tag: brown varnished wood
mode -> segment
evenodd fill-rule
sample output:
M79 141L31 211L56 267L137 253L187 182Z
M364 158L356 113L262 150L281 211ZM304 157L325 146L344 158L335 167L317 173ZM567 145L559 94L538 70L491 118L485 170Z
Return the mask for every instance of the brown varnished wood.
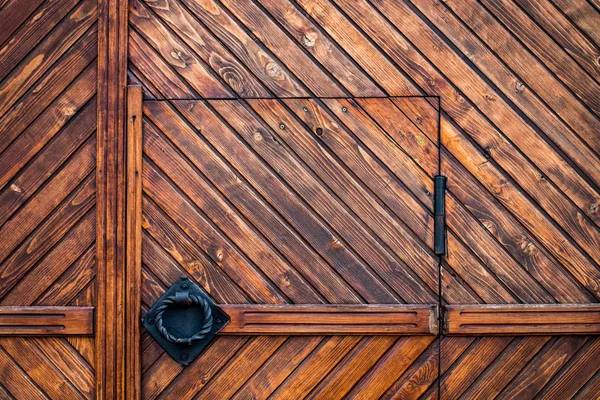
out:
M7 306L96 307L95 335L55 337L3 336L0 341L0 398L341 398L598 398L600 391L596 304L600 298L600 141L598 0L435 1L331 0L66 0L0 0L0 305ZM318 303L318 308L373 307L383 303L447 304L448 322L459 307L479 307L482 313L458 315L484 327L470 337L401 336L219 336L198 361L184 370L138 329L137 319L182 273L199 282L222 307L303 307L292 303ZM132 105L141 106L140 97L178 100L146 108L143 153L136 161L144 189L127 215L126 89L127 76L141 86ZM448 254L442 262L431 254L431 176L439 172L437 146L441 145L441 173L448 176ZM143 284L130 302L128 281ZM142 361L130 342L144 342ZM329 322L344 322L346 316L329 312ZM142 384L130 386L139 370L144 372ZM421 99L385 97L427 95Z
M376 122L385 118L387 108L401 113L389 99L381 104L374 121L358 104L331 100L331 105L302 99L286 103L275 100L225 101L145 101L143 132L143 278L142 301L145 310L180 276L178 270L190 273L233 319L218 335L219 339L233 335L252 338L223 349L223 359L213 352L206 355L223 367L207 380L193 383L195 374L203 370L201 358L191 364L189 373L156 347L146 345L142 389L143 398L174 396L209 398L219 395L238 397L294 396L316 392L327 398L358 387L353 396L386 392L427 348L436 347L437 315L435 297L420 296L412 267L429 282L426 291L437 291L437 258L431 254L431 174L436 173L437 137L423 154L409 143L396 144ZM420 305L384 304L388 288L411 294L415 302L434 301ZM323 340L322 335L353 335L357 341L348 340L341 354L327 350L337 339ZM341 136L338 144L321 135L333 152L316 146L314 131L320 126L330 135ZM415 175L419 185L413 194L400 180L403 164ZM367 181L391 183L394 193L406 202L401 209L395 197ZM407 157L399 150L395 151L396 159L384 155L383 150L388 146L404 146L415 158ZM303 349L291 335L314 337ZM351 109L355 120L334 113L343 106ZM352 228L353 243L362 243L359 248L346 245L349 223ZM387 228L406 240L399 244L383 229ZM360 146L360 154L343 151L346 146ZM426 391L433 383L430 379L416 390ZM415 235L405 224L405 217L420 235ZM345 304L360 302L364 296L372 305ZM302 106L311 110L311 119L306 119ZM405 130L415 129L405 116ZM411 348L400 369L399 359ZM385 264L385 258L395 264L392 270ZM420 168L421 163L428 166L429 175ZM280 337L276 342L268 342L268 336ZM416 217L415 204L424 211ZM297 358L289 365L286 354ZM245 304L247 297L259 305ZM384 245L373 238L385 237ZM368 267L369 260L382 260ZM393 220L383 220L381 215L390 216ZM356 132L366 125L366 133ZM261 371L249 375L248 369ZM382 272L389 282L381 281Z
M287 335L292 334L331 335L336 334L353 335L436 335L438 330L437 325L437 307L433 305L411 306L399 305L268 305L221 305L220 308L231 318L229 323L219 332L224 335L232 334L239 335Z
M600 329L600 306L591 304L581 305L450 305L445 308L444 321L444 332L449 335L507 335L511 336L522 335L575 335L596 334Z
M140 378L141 362L140 350L141 340L141 327L139 323L141 302L142 268L142 142L142 86L128 86L127 93L127 199L126 253L127 257L126 264L127 273L126 280L126 307L127 311L126 324L126 362L125 369L127 376L126 397L131 399L140 398L141 394L141 382Z
M95 349L96 375L96 397L101 398L124 399L126 391L125 350L125 257L125 224L126 162L125 155L126 109L125 90L127 78L128 0L99 0L98 5L98 69L97 165L96 171L97 179L96 247L97 272L95 281L97 301Z
M48 306L32 306L28 307L18 306L0 306L0 336L33 336L80 335L89 335L94 333L94 323L93 319L94 311L94 307L70 307Z

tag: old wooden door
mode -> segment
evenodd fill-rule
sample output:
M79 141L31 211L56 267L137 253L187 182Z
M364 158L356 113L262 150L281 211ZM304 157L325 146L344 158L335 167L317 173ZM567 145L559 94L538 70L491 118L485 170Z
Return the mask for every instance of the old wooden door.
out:
M0 399L277 398L307 398L600 399L600 67L599 2L595 0L0 0ZM203 348L169 342L186 341L190 331L208 342ZM179 325L174 309L195 315L195 325Z
M437 392L439 258L434 252L433 179L438 170L438 98L340 98L142 101L130 98L132 104L142 105L129 119L142 119L137 156L142 170L140 183L141 213L139 237L142 281L141 305L145 319L155 324L158 313L147 311L173 283L179 288L182 274L200 285L231 319L196 360L191 360L184 344L182 354L168 355L147 332L142 332L141 392L143 398L260 398L345 397L378 398L396 393L435 396ZM415 125L408 116L419 115L421 125Z

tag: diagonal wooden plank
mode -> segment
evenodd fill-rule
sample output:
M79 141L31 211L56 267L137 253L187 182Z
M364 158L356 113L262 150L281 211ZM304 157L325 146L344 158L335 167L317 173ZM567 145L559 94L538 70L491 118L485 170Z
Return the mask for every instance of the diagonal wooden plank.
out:
M598 84L579 66L572 61L559 45L551 40L515 3L509 2L500 4L486 0L481 2L497 19L503 23L510 32L526 45L529 51L536 55L546 67L551 70L567 85L598 115L600 114L600 99L598 95ZM572 40L568 41L572 46Z
M356 269L354 273L360 275L362 281L381 289L369 289L368 294L372 299L374 295L380 298L379 303L394 303L399 301L388 295L389 291L381 281L371 274L388 269L398 262L378 243L371 238L371 233L364 227L335 195L326 189L316 176L284 145L285 141L265 123L260 121L238 102L222 102L220 103L211 103L223 118L231 122L232 126L248 145L252 147L271 167L276 169L281 178L322 218L337 232L330 240L330 246L346 246L345 242L350 243L349 249L354 250L373 267L373 271ZM396 289L406 295L421 299L414 302L425 301L422 288L405 270L399 267L395 271L404 277L403 286ZM281 107L275 102L261 106L263 100L254 102L254 107L260 107L262 112L271 113L273 107ZM302 128L288 124L284 134L292 135L296 132L307 137L307 132ZM345 275L346 280L357 279L359 275L352 276ZM352 196L346 187L341 189L347 196ZM261 132L261 137L257 141L255 131ZM278 127L280 120L269 123ZM226 148L221 145L220 150L227 152Z
M551 398L555 399L564 398L572 398L600 369L600 365L596 362L600 354L600 340L596 337L591 336L585 346L571 359L569 363L559 371L539 394L543 398Z
M299 46L271 19L257 5L250 1L228 0L219 0L226 7L253 33L255 38L270 50L294 75L298 77L311 93L317 96L343 96L347 93L334 77L325 73L323 69Z
M65 377L86 399L90 399L94 398L95 381L93 369L65 339L59 338L48 337L46 338L36 338L33 340L40 350Z
M376 238L380 238L389 245L386 228L397 233L400 228L397 222L380 217L390 215L380 204L373 200L348 172L338 166L333 158L319 149L311 149L317 145L313 138L314 133L308 130L287 111L280 102L267 101L252 101L252 106L265 122L250 119L250 114L242 123L235 121L234 126L238 132L248 135L266 122L270 127L271 135L275 134L278 147L267 150L266 145L255 141L252 145L262 152L270 151L268 162L277 168L289 184L300 185L298 191L300 195L306 197L308 202L315 205L316 211L331 223L346 241L364 258L370 263L377 274L383 274L397 292L405 301L419 303L432 296L428 290L435 290L431 281L425 283L415 276L404 264L409 259L419 259L424 262L420 267L427 268L430 253L424 248L406 250L412 254L400 253L393 255L397 248L390 250L382 245ZM246 113L240 104L228 109L218 104L217 108L222 116L231 120L233 114L240 116ZM291 171L292 164L298 166ZM380 258L386 258L387 262L382 262ZM324 190L331 191L334 195L329 194ZM391 265L395 273L390 273ZM315 194L318 199L311 199Z
M95 252L95 242L90 247L74 264L54 282L52 286L41 295L35 302L36 305L66 305L71 301L83 290L90 285L95 276L96 257Z
M462 354L460 358L452 363L450 368L440 379L440 394L441 398L459 398L494 359L498 357L510 343L514 339L509 337L495 338L484 337L482 338L477 338L474 344ZM442 357L446 358L453 353L446 353L442 346Z
M144 399L155 399L184 368L181 364L174 360L167 354L163 353L161 357L144 373L142 381L142 388L141 388Z
M59 132L55 140L42 147L44 140L36 141L30 135L27 145L21 146L19 140L10 147L17 151L8 150L0 156L0 171L6 178L1 181L9 183L10 175L17 175L10 185L5 187L0 194L0 225L4 224L16 210L32 196L34 196L38 188L88 139L94 130L94 124L96 104L93 100L75 118L72 123L66 126L63 131ZM38 154L29 164L21 168L28 157L26 153L33 153L32 149L26 151L29 146L41 148ZM12 164L11 173L5 172L4 168Z
M84 399L83 395L64 376L41 351L35 344L34 339L28 338L13 337L11 338L0 338L0 344L6 351L21 367L38 386L51 398L59 398Z
M552 196L552 199L546 197L545 203L547 206L552 207L555 216L559 216L561 218L565 217L563 213L564 209L560 209L556 207L555 203L556 199L562 198L561 197ZM576 231L582 229L581 224L582 222L584 226L588 224L584 219L581 223L580 221L575 221L577 218L575 213L571 213L569 218L572 223L566 224L565 222L564 226L574 229ZM588 251L594 248L588 241L589 247L584 243L589 240L589 232L586 230L589 228L583 228L584 229L575 234L580 238L580 243L585 246ZM518 173L515 171L514 177L521 180L525 177L522 167L523 163L519 162L511 165L513 166L520 165ZM314 6L315 5L311 5L311 10L317 9L316 14L321 15L324 13L323 8L324 6L321 1L319 8ZM461 124L463 119L465 105L463 101L461 101L461 109L460 114L456 114L461 117ZM539 180L539 176L530 174L531 181L538 182ZM596 285L592 281L596 279L594 279L593 277L591 281L590 279L586 284L592 287ZM388 40L381 43L397 43L398 36L395 40ZM325 26L329 23L330 19L321 21L321 23ZM511 153L502 153L505 155L509 155L512 157L518 153L513 152ZM398 59L397 56L401 53L393 52L391 54L396 59ZM580 265L586 268L588 262L581 262ZM448 98L452 103L454 96L449 96ZM588 273L591 273L590 278L593 274L592 269L588 269ZM540 192L536 190L535 194L539 196ZM571 207L566 202L567 208ZM419 62L419 66L424 63ZM588 280L588 278L584 278L584 281ZM370 31L374 30L371 26ZM553 188L550 184L549 188ZM429 86L426 83L425 87ZM593 212L593 207L591 208L592 212ZM327 10L331 10L328 7ZM576 253L579 250L575 250ZM546 193L543 194L545 197ZM588 233L583 233L585 231ZM379 35L379 33L375 32L376 33ZM506 167L506 163L504 166Z
M403 32L421 48L436 66L453 79L451 83L463 91L462 95L469 99L495 124L503 126L502 135L486 139L482 146L490 145L502 152L509 151L519 168L512 177L526 188L539 183L541 175L546 189L544 193L530 189L530 193L551 216L593 257L598 258L597 252L598 244L593 244L600 239L600 232L593 221L598 222L594 211L588 207L598 202L598 194L579 173L549 145L544 141L538 139L537 132L501 99L491 93L483 97L478 94L488 90L484 82L466 67L462 59L452 54L449 46L442 42L433 32L429 32L425 24L402 3L386 4L380 8L395 23L404 25ZM396 60L402 64L405 56L395 50L402 37L383 18L361 1L352 4L344 3L344 9L357 19L357 12L363 17L356 21ZM471 87L478 88L477 95L470 95ZM432 67L428 67L434 77L439 74ZM500 150L502 146L513 147L512 150ZM519 146L519 151L514 150L514 145ZM588 215L590 219L585 218L581 213ZM420 60L420 65L428 61ZM432 49L439 48L439 52Z
M246 344L249 338L239 337L225 337L218 337L200 356L179 374L161 394L160 398L164 399L179 398L191 398L197 393L210 381L219 374L224 365Z
M200 103L181 103L177 102L177 106L199 131L215 132L215 134L206 135L206 139L219 150L256 191L280 213L296 230L339 274L347 282L363 297L368 300L376 296L383 298L385 289L378 291L367 289L372 284L377 285L369 272L362 271L365 267L345 246L337 245L335 234L328 229L302 202L296 200L295 194L271 172L267 168L237 136ZM326 293L332 290L339 296L338 302L357 302L348 295L348 291L335 275L325 269L313 270L321 263L297 264L304 274L312 278L313 285L320 288ZM237 191L230 196L235 199L241 196ZM335 285L334 289L328 290L324 285L330 286ZM198 112L204 117L198 120ZM270 230L275 229L278 225L273 225ZM271 221L265 218L265 222Z
M372 42L359 31L353 23L346 18L338 9L328 6L322 2L300 0L296 1L312 18L318 24L343 48L376 82L390 96L401 96L422 95L421 91L408 79L404 73L400 70L375 47Z
M548 343L525 368L496 398L503 399L518 397L534 397L546 384L552 377L581 347L585 343L586 337L560 337Z
M353 96L376 97L385 95L377 86L339 47L335 41L330 39L327 35L318 25L313 23L300 12L292 3L285 0L259 0L261 4L282 27L307 51L349 91ZM333 94L328 92L328 96Z
M236 21L212 0L193 1L187 0L181 1L204 25L225 46L268 88L277 96L306 96L307 92L300 83L278 59L263 47L256 43Z
M247 344L241 349L236 354L227 365L222 368L216 376L207 383L199 392L198 397L203 398L230 398L253 374L256 370L260 368L281 345L285 340L286 336L257 336L249 340Z
M1 286L3 294L17 281L51 248L59 241L68 230L93 208L95 200L95 180L90 176L82 183L80 187L71 194L58 209L43 222L32 234L27 237L11 256L6 259L0 267L2 277Z
M246 261L239 258L235 252L231 252L228 263L223 265L228 274L220 271L219 267L214 265L215 256L212 261L208 261L209 257L202 255L202 251L195 247L194 242L204 247L205 252L214 253L216 249L223 248L224 244L210 245L218 236L204 238L195 234L195 240L191 241L169 222L157 206L145 198L144 205L144 218L147 225L146 229L161 246L187 270L189 274L197 280L209 293L214 292L215 299L219 302L224 302L244 303L248 301L242 290L237 288L234 282L243 283L243 276L238 280L235 271L244 271L248 269ZM198 219L193 216L194 209L184 209L193 223L188 223L187 226L198 226ZM229 274L237 278L232 281L229 277ZM248 290L251 294L253 286L249 286ZM215 292L212 288L224 288ZM209 238L212 242L206 242Z
M380 398L389 388L429 346L433 346L437 347L436 338L423 336L419 337L412 337L400 338L361 379L352 389L348 394L348 399L359 399Z
M219 156L206 147L190 130L179 130L177 135L168 134L187 157L212 183L222 193L217 193L205 182L196 178L199 173L182 162L182 158L148 128L146 152L157 155L156 160L160 159L163 170L170 170L172 179L188 191L193 202L210 216L213 208L226 208L221 213L230 216L225 219L217 215L211 217L214 223L225 228L229 220L235 223L234 231L241 230L247 222L238 221L236 213L240 213L272 243L276 250L282 253L294 268L312 284L328 301L341 303L358 302L358 298L348 289L346 285L308 246L301 242L294 231L286 226L273 209L267 207L255 193L247 186L243 185L237 174L222 161ZM242 242L250 242L254 235L251 231L242 238ZM227 204L223 200L233 203L237 210ZM295 272L288 278L294 278ZM260 243L255 247L260 248Z
M386 392L382 394L381 398L417 398L436 382L438 378L438 368L440 353L439 355L440 346L439 341L442 339L438 337L417 359L413 361L403 374L389 388Z
M59 243L41 260L34 266L28 274L15 284L11 290L2 300L2 305L30 305L48 288L54 284L55 280L79 258L85 250L89 248L94 241L95 237L95 220L90 216L86 217L69 232L65 234Z
M161 177L154 172L150 172L145 163L144 170L145 181L144 190L148 191L152 190L152 195L157 196L159 203L170 212L170 216L193 240L208 256L216 266L226 272L228 277L239 286L255 301L266 302L282 302L284 297L278 289L256 269L255 265L238 249L234 246L202 216ZM179 246L184 246L190 249L188 254L195 255L186 260L187 267L191 270L194 265L194 260L199 260L206 257L199 256L197 251L189 244L188 239L180 234L173 237L176 231L171 230L162 236L163 247L171 251L172 256L177 257L177 253L182 251L171 245L169 247L169 242L177 238ZM157 224L164 230L166 225L160 223L162 218L156 211L150 208L149 202L145 201L143 206L149 211L143 215L151 223ZM222 278L218 271L213 278L216 285L220 283L231 290L233 285ZM166 201L175 202L179 207L167 208L169 203ZM210 282L202 282L210 292L212 291ZM202 233L195 233L198 228L202 228ZM147 182L152 185L152 189L146 189L150 186ZM227 292L223 291L222 295L227 295ZM199 275L199 281L204 280ZM154 239L159 239L154 234ZM184 258L182 253L179 257ZM237 298L241 297L238 293ZM215 268L211 266L211 270Z
M597 45L600 45L600 34L594 27L600 24L600 14L598 10L594 9L593 5L583 0L552 0L553 3L575 24Z
M4 260L44 219L50 215L53 211L90 173L94 166L95 156L93 142L88 142L88 146L81 149L40 191L5 224L0 228L0 232L7 238L0 248L0 260Z
M168 0L158 3L149 0L145 0L146 4L155 11L157 15L165 21L173 31L189 45L191 49L203 59L221 79L241 97L270 97L270 92L247 68L234 57L193 17L189 11L176 0Z
M311 131L316 132L321 129L320 133L316 133L317 138L329 144L338 141L335 149L344 151L343 160L355 176L346 173L343 164L336 162L332 156L321 150L310 136L286 134L296 127L287 116L283 118L284 109L278 106L271 106L273 112L267 113L262 110L261 114L274 130L276 123L283 123L290 126L281 136L323 180L355 213L400 259L419 276L431 290L436 290L437 274L433 271L437 263L429 248L405 226L404 217L413 218L417 210L397 209L397 193L378 197L386 203L384 207L380 206L377 198L365 188L378 181L378 186L391 187L395 179L379 167L377 159L373 160L369 154L369 150L373 151L396 176L402 175L407 176L405 183L419 187L414 192L423 193L429 203L430 199L425 193L432 193L431 178L416 166L394 143L389 141L386 133L382 131L352 103L341 100L327 99L323 102L336 113L337 120L315 102L306 100L288 100L284 102L292 106L297 116L302 119ZM424 219L430 230L432 221L427 209L420 217ZM348 156L346 149L354 149L359 153ZM403 241L401 247L393 237L402 237ZM397 191L405 192L408 190L400 187ZM352 186L352 190L344 191L347 186ZM353 139L349 130L359 139ZM383 215L387 216L383 221L379 218ZM376 195L382 191L376 189ZM383 153L377 150L386 149Z
M334 336L328 338L317 347L285 380L269 398L276 399L304 398L318 384L322 377L329 373L342 358L360 341L361 337L349 336Z
M142 246L143 250L142 255L142 261L144 265L144 270L148 269L159 279L162 284L167 285L171 282L175 282L183 275L185 270L180 267L174 259L170 257L166 251L153 239L147 231L143 232Z
M186 82L204 97L231 97L231 91L222 84L219 79L212 74L209 67L197 56L193 52L185 42L174 35L143 3L137 0L132 0L129 16L130 22L135 28L138 34L145 38L167 63L172 66Z
M488 365L486 369L468 389L461 395L467 398L495 398L509 382L517 376L523 368L540 350L550 339L549 337L532 337L528 338L518 338L511 342L498 358Z
M46 124L45 130L54 131L48 128L52 120L56 121L57 127L61 126L66 120L73 116L76 111L92 97L96 89L96 66L89 63L94 59L97 46L95 35L91 34L76 44L69 54L58 62L58 68L54 68L25 94L21 98L0 120L0 148L3 152L13 141L18 136L33 122ZM50 115L51 111L55 111L56 115Z
M60 1L54 0L43 2L32 17L25 23L21 24L17 33L0 48L0 56L2 59L0 66L0 81L35 47L56 25L78 2L74 0Z
M38 388L32 381L30 377L13 361L3 348L0 347L0 380L6 388L16 399L21 400L31 399L32 400L47 400L48 398L45 393Z
M85 0L77 7L53 30L52 34L39 45L0 83L0 97L3 101L0 107L0 115L4 115L31 86L72 46L85 34L95 22L97 18L96 12L97 8L95 3L90 0Z
M277 251L271 246L242 218L195 172L165 141L151 134L151 130L148 129L145 151L153 158L157 165L187 196L223 233L234 245L246 254L265 275L270 277L283 293L292 298L299 299L304 297L305 302L320 302L319 296L289 262L279 255ZM288 286L289 286L303 294L289 292Z
M391 337L365 337L344 357L328 375L324 376L318 386L314 388L307 397L313 399L328 399L338 396L345 396L358 380L370 370L377 362L394 344L399 339Z
M597 158L599 149L597 141L593 139L594 126L599 123L580 102L576 101L572 94L536 63L521 63L517 65L511 65L514 71L503 63L501 56L488 48L477 36L470 34L469 28L444 5L430 0L415 0L415 4L446 36L488 78L524 113L555 143L589 176L598 184L598 164L587 162L591 159Z
M136 76L143 74L145 78L147 88L151 86L159 89L161 97L168 98L193 98L199 95L191 88L184 79L180 78L172 66L163 60L160 56L135 30L131 29L129 33L129 40L128 55L129 61L138 72Z
M29 0L25 1L9 1L4 5L0 11L0 18L3 22L3 28L0 34L0 45L4 43L25 21L36 8L42 4L43 0Z
M295 369L315 348L324 338L317 336L299 336L297 337L291 337L278 348L276 352L272 354L271 358L260 367L254 374L235 394L231 399L267 398Z

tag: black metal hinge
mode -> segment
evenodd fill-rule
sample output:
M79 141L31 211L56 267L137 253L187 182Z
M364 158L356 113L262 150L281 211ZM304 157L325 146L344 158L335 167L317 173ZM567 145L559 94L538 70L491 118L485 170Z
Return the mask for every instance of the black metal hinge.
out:
M446 254L446 216L445 197L447 178L446 176L438 175L434 177L434 254L442 256Z

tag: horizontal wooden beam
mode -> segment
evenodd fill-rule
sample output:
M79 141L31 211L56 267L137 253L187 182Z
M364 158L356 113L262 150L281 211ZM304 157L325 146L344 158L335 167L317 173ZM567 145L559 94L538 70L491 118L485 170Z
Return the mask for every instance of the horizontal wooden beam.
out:
M230 316L231 321L221 330L220 334L237 335L331 335L337 334L344 335L436 335L438 331L438 319L437 305L399 305L218 305L222 310Z
M70 307L36 306L25 307L17 306L0 306L0 336L52 336L75 335L89 335L93 334L94 322L93 316L94 312L94 307Z
M558 335L600 334L600 304L579 304L556 305L552 304L530 305L512 304L510 305L450 305L445 307L444 324L444 333L448 335Z

